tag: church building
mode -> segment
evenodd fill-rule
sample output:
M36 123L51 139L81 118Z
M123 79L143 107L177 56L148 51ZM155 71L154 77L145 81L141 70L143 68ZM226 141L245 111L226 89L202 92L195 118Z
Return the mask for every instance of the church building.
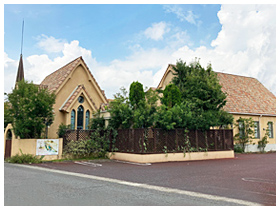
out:
M227 102L223 109L233 115L235 123L239 118L252 118L254 122L255 126L255 131L254 138L251 144L246 147L245 151L249 151L254 152L259 151L257 142L263 138L268 127L269 133L268 143L265 149L267 151L276 150L276 98L274 94L269 91L266 87L255 78L236 75L218 72L216 71L219 82L222 87L222 91L227 94ZM157 88L153 89L159 89L164 90L167 85L171 82L174 76L173 64L169 64ZM237 134L239 131L238 127L233 127L233 135Z
M108 101L103 90L100 87L97 82L94 78L85 62L81 56L77 58L49 75L41 82L40 86L43 88L48 88L48 90L55 93L56 97L56 101L53 108L54 114L54 120L53 124L49 126L48 133L48 138L57 138L57 131L60 124L62 123L65 125L71 125L71 129L88 129L89 124L91 116L102 106L108 103Z

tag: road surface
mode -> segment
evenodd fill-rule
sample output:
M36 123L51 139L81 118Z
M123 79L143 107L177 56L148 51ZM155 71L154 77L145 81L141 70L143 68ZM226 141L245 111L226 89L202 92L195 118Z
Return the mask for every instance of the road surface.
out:
M73 162L49 163L27 166L9 164L5 163L5 189L4 206L17 205L105 205L123 206L126 205L142 206L146 205L151 206L157 205L162 206L172 205L173 206L183 206L188 205L195 206L202 205L206 206L217 205L276 205L276 169L275 165L276 161L276 153L270 154L259 154L239 155L233 159L184 162L162 163L147 165L137 165L120 162L110 161Z

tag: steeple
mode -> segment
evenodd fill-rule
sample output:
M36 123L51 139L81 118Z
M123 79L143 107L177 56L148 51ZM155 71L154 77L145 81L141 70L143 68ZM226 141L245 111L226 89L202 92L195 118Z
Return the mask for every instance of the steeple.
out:
M22 80L24 80L24 71L23 64L22 55L21 53L20 58L17 74L16 81L16 83Z
M22 54L23 38L24 20L23 19L22 28L22 34L21 47L21 51L19 63L18 69L17 73L16 82L17 83L22 80L24 80L24 70L23 65Z

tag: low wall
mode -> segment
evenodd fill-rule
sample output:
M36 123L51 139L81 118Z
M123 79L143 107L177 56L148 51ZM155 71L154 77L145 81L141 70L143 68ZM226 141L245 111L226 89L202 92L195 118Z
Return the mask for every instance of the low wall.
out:
M21 150L23 154L29 154L36 155L36 149L37 143L37 139L21 139L17 138L19 139L13 139L12 142L11 156L13 156L17 154L21 154L20 150ZM62 157L62 153L63 139L61 138L59 138L59 144L58 151L58 155L45 155L43 159L44 160L50 160L61 159ZM41 155L37 155L39 157L41 157Z
M8 151L9 149L9 153L8 157L23 153L23 154L27 154L36 155L41 158L41 155L37 155L36 152L38 152L38 154L45 154L43 160L51 160L60 159L62 158L63 142L63 138L59 138L58 140L58 144L56 144L57 139L50 143L48 140L48 145L53 145L53 142L55 143L55 147L59 146L58 147L56 152L51 152L47 154L57 154L55 155L48 155L44 152L45 153L39 153L42 151L41 148L44 150L44 142L43 145L40 149L37 149L37 142L43 141L45 140L39 139L21 139L16 137L14 133L13 128L11 124L8 124L8 125L5 130L4 137L4 157L7 157L5 156L6 148L6 140L8 136L7 135L8 130L10 130L12 135L10 140L8 141L11 141L11 148L7 149ZM47 139L50 140L52 139Z
M110 159L117 160L132 162L141 163L155 163L160 162L181 161L187 161L200 160L219 159L230 158L234 158L234 152L233 150L230 150L226 151L216 151L202 152L180 153L157 154L138 154L124 153L118 152L110 153L109 155Z

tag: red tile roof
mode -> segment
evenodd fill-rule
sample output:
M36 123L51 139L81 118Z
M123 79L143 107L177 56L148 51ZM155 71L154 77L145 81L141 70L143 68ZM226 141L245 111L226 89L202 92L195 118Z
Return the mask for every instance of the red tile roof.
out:
M82 58L83 57L78 57L78 58L72 61L54 72L46 77L41 83L41 85L47 86L50 91L56 91L68 76L77 65L80 61Z
M81 62L85 65L86 69L89 73L91 77L93 82L96 84L97 88L99 88L101 93L104 97L107 102L107 99L103 90L102 90L93 76L91 72L81 56L62 67L46 77L41 83L40 86L47 87L51 92L54 91L58 90L65 80L69 75L78 65Z
M223 110L233 113L240 113L257 114L272 115L276 115L276 97L255 78L241 76L217 72L218 79L222 87L223 92L227 93L227 103Z
M276 96L272 93L261 83L255 78L236 75L224 73L216 72L223 92L227 93L227 104L223 107L225 111L232 113L241 114L246 114L271 115L276 116ZM163 88L160 85L166 77L169 71L173 71L172 66L176 65L169 64L157 88Z

